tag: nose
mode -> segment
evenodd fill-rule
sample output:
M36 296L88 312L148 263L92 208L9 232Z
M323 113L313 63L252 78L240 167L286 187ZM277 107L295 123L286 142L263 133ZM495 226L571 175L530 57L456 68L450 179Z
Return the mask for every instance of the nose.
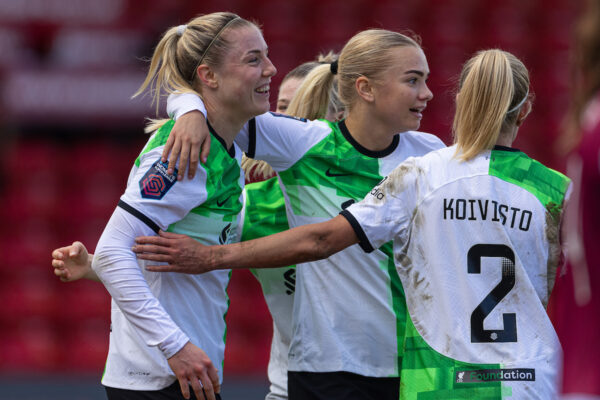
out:
M433 94L425 82L424 84L420 94L421 99L422 99L425 101L429 101L433 98Z
M263 70L263 75L267 77L271 77L275 75L276 75L277 71L276 67L273 64L270 59L271 58L266 57L266 64L264 69Z

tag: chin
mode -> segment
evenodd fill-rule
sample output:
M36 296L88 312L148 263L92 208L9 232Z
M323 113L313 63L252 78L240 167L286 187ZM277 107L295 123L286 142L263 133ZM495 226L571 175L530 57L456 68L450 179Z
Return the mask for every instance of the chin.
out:
M263 114L269 111L270 109L270 105L268 102L266 105L257 108L257 115Z
M263 114L269 111L269 107L264 107L266 108L255 108L251 110L248 111L247 115L247 119L250 119Z
M420 120L416 120L418 121L411 121L411 123L404 125L408 128L404 130L406 131L413 130L418 130L420 126Z
M396 133L410 131L414 131L419 129L419 124L399 124L393 131Z

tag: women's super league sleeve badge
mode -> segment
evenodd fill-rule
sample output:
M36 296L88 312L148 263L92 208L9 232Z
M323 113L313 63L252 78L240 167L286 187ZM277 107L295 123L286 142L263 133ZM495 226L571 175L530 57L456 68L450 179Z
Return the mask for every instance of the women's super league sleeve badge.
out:
M168 162L162 162L159 160L154 163L140 180L139 185L142 198L161 200L164 196L177 181L178 170L176 168L173 175L167 174Z

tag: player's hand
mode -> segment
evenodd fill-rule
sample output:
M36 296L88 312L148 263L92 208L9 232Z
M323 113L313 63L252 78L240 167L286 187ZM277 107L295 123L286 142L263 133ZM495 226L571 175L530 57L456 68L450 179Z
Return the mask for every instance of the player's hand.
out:
M197 169L199 157L200 156L203 163L206 163L210 149L211 139L207 124L203 114L199 111L191 111L178 118L174 125L166 143L161 158L162 163L169 160L168 169L168 174L173 174L175 170L175 166L179 158L178 180L182 180L185 172L189 168L188 176L190 179L194 177Z
M202 244L186 235L173 233L169 232L159 231L159 236L140 236L135 239L136 244L132 248L138 259L150 261L169 263L166 265L152 265L146 266L146 270L158 272L177 272L191 274L200 274L211 270L205 261L208 261L209 247Z
M189 342L186 345L168 360L169 365L174 372L179 382L182 393L184 398L189 399L190 395L189 387L191 385L197 399L215 400L215 393L220 393L220 386L218 372L209 358L203 350ZM204 396L202 394L204 388Z
M95 274L91 268L91 258L85 246L80 242L76 241L72 245L56 249L52 253L52 265L54 269L54 273L61 281L66 282L74 281L83 278L94 279Z

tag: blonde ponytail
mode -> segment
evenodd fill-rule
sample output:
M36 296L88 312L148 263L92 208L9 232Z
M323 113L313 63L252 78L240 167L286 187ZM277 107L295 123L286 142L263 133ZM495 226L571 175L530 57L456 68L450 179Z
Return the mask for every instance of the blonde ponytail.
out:
M191 92L201 95L202 91L197 78L196 70L200 63L215 67L221 65L224 55L231 45L226 39L225 31L246 26L257 26L233 13L225 12L218 12L194 18L185 25L172 27L166 31L153 52L148 72L144 81L133 97L140 95L149 88L158 115L160 97L163 91L167 93L182 93Z
M334 76L331 71L330 64L323 64L314 68L306 77L298 89L291 101L288 107L288 114L304 118L311 119L323 118L327 113L329 105L330 93L333 88Z
M493 49L479 52L464 65L459 84L459 91L456 102L456 110L452 129L460 160L469 160L484 150L493 148L501 132L505 132L515 123L524 99L528 97L529 79L528 73L524 65L513 55L501 50Z

